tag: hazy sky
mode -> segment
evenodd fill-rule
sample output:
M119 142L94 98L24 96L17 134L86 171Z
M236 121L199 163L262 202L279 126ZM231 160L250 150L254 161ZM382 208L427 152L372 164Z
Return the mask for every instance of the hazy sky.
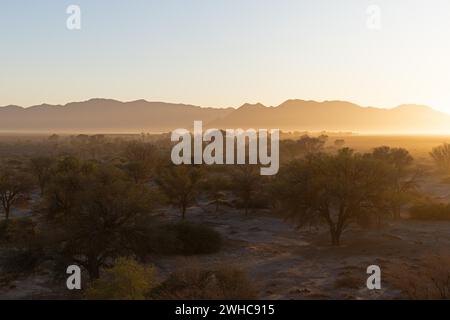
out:
M0 105L16 104L26 106L43 103L63 103L98 97L113 98L126 101L140 99L188 103L205 106L238 106L246 102L261 102L267 105L277 105L287 99L348 100L364 105L391 107L404 103L426 104L450 113L450 1L446 0L316 0L312 1L292 0L77 0L70 1L52 0L2 0L0 4ZM81 7L81 30L70 31L66 27L66 7L75 3ZM368 5L378 5L381 10L381 29L374 30L367 27Z

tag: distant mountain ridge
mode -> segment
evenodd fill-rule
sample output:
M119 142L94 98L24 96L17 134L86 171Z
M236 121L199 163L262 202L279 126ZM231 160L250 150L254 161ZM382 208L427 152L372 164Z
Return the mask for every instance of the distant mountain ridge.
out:
M0 107L0 131L29 132L94 132L115 133L138 132L163 132L192 124L194 120L201 120L208 122L217 119L229 113L232 109L201 108L193 105L158 102L150 102L143 100L124 102L108 99L93 99L83 102L74 102L63 105L50 105L44 104L25 108L14 106Z
M223 128L234 127L241 127L270 128L276 124L281 130L332 131L349 131L367 133L450 133L450 115L435 110L427 106L413 105L402 105L392 109L386 109L370 107L364 107L345 101L326 101L322 102L299 100L289 100L276 107L266 107L260 104L251 105L245 104L234 112L210 123L211 126Z
M450 133L450 115L435 110L427 106L413 105L402 105L392 109L364 107L345 101L322 101L288 100L276 107L268 107L261 104L245 104L238 108L206 108L192 105L157 102L150 102L143 100L124 102L108 99L92 99L87 101L69 103L65 105L51 105L45 104L24 108L12 105L0 108L0 132L61 132L75 133L79 132L104 133L165 132L180 128L192 128L193 121L202 120L206 128L278 128L283 130L314 131L348 131L364 133Z

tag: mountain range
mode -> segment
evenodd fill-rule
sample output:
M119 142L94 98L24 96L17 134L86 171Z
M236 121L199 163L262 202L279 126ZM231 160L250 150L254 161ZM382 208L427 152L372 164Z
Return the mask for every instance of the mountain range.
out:
M202 120L206 128L277 128L287 131L340 131L364 133L397 133L401 134L416 133L450 133L450 115L435 110L427 106L415 105L402 105L392 109L365 107L345 101L326 101L322 102L299 100L288 100L276 107L268 107L261 104L245 104L238 108L206 108L192 105L157 102L150 102L143 100L124 102L108 99L93 99L83 102L74 102L63 105L52 105L44 104L25 108L11 105L0 108L0 132L47 133L116 133L165 132L180 128L192 128L193 120Z

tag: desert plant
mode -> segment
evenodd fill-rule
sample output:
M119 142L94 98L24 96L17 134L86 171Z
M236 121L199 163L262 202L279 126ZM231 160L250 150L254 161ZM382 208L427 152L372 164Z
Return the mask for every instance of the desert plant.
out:
M132 259L122 257L122 258L117 259L113 267L102 269L102 274L100 278L92 282L92 283L86 292L86 297L89 299L116 300L120 299L127 300L141 300L145 299L145 293L149 291L156 284L155 275L155 269L150 266L145 266Z
M303 160L295 160L288 165L282 168L278 178L274 184L273 197L277 199L278 207L289 219L293 220L301 227L312 223L323 222L327 224L330 232L332 245L339 245L341 235L346 228L360 216L383 211L379 208L386 202L386 198L390 195L389 189L391 185L390 174L390 167L377 160L365 157L359 154L355 154L349 149L342 149L336 156L320 154L307 157Z
M231 173L231 187L234 194L239 200L241 205L244 209L245 216L249 213L252 203L256 196L260 191L262 181L260 176L255 166L247 165L238 165Z
M316 154L322 152L327 141L328 137L324 135L317 137L311 137L306 134L295 140L286 140L281 143L280 147L282 159L287 161L295 159L303 158L308 155L312 154Z
M417 179L421 172L417 170L413 170L412 165L414 159L406 149L400 148L391 148L387 146L380 146L382 147L375 148L371 154L365 155L390 165L392 169L390 172L391 183L390 188L390 196L386 202L386 208L391 214L394 219L399 219L402 207L404 207L413 197L417 190Z
M27 196L33 185L33 184L29 176L16 170L11 168L0 168L0 207L4 212L6 220L9 219L11 210L18 202L22 200Z
M230 182L226 177L219 175L213 175L204 180L202 188L206 191L207 195L210 200L209 204L213 205L216 214L217 214L221 205L229 205L226 199L226 195L225 190L229 188Z
M450 144L446 143L445 143L440 146L433 148L430 154L430 155L433 159L440 170L447 173L450 172Z
M450 255L446 254L440 254L423 257L421 266L410 266L403 264L398 264L390 267L389 276L389 282L395 287L402 291L403 294L410 299L430 299L434 300L439 299L450 299Z
M36 180L40 190L41 196L44 194L44 190L47 185L51 175L51 168L53 164L53 159L48 157L36 157L31 159L30 160L30 170L35 179Z
M179 208L181 212L182 219L185 219L186 211L188 207L196 202L196 198L199 188L201 174L198 168L187 166L171 166L160 171L156 181L164 195L166 195L167 202Z
M135 183L127 178L119 169L105 165L101 165L90 162L82 162L76 159L70 158L63 160L59 163L45 192L42 207L42 211L46 221L52 226L52 232L60 236L55 241L60 252L88 270L91 279L99 278L99 269L110 259L131 251L130 244L141 233L140 222L150 213L153 203L153 196L146 186Z
M36 223L30 218L19 218L15 219L12 219L9 221L4 220L0 222L0 244L4 246L8 246L21 247L26 246L32 242L35 237L37 232L36 227Z
M167 280L150 292L149 296L155 299L165 299L198 300L221 299L244 300L257 298L257 292L254 286L243 271L239 269L231 267L209 270L205 270L197 268L189 268L172 273Z
M1 267L2 273L13 275L29 274L42 262L46 259L44 250L36 223L30 218L15 218L13 219L0 221L0 246L3 252L2 263Z
M337 139L334 141L334 145L338 148L342 148L345 144L345 140L343 139Z
M38 265L44 260L43 251L38 248L22 248L18 249L11 249L5 252L3 259L2 266L2 273L7 274L11 274L18 275L25 274L27 275L33 272Z
M155 146L149 143L140 142L136 141L132 141L127 144L124 154L128 162L124 167L125 171L133 178L136 183L144 183L148 181L152 176L154 172L154 169L158 161L158 157L157 150Z

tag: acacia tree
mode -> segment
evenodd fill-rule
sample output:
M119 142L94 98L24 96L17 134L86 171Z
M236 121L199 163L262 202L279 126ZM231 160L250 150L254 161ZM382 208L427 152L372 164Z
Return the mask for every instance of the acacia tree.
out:
M30 170L32 174L36 180L40 190L41 196L43 195L46 186L50 178L52 163L53 165L53 160L48 157L37 157L30 160Z
M282 141L280 146L281 150L280 154L284 157L281 159L285 162L294 159L304 158L306 156L312 154L316 154L322 152L326 143L328 138L325 134L318 137L311 137L307 135L302 135L299 139L295 140L288 140Z
M341 236L344 230L357 218L380 208L385 201L390 184L390 167L379 161L365 157L359 154L355 154L349 149L343 149L336 155L314 155L302 160L295 160L282 169L274 187L274 194L281 209L286 213L288 218L292 219L301 227L310 223L323 222L328 226L332 245L339 245Z
M208 196L211 200L209 204L214 205L216 215L217 214L221 205L227 205L225 190L229 188L230 183L228 179L221 175L211 175L204 181L202 187L206 192Z
M410 198L416 190L417 186L417 179L420 173L419 171L413 169L412 166L414 159L406 149L400 148L391 148L387 146L380 146L382 147L375 148L372 153L367 155L368 156L391 165L392 169L390 172L391 183L390 190L391 194L387 203L387 208L391 213L394 219L399 219L400 217L401 209Z
M99 275L99 269L111 259L121 254L126 254L132 252L131 245L136 237L141 237L141 220L148 216L153 202L152 196L147 188L130 180L119 169L105 165L83 162L73 158L68 158L61 161L52 175L52 180L46 189L42 209L44 215L49 224L49 228L56 236L57 249L63 256L85 267L89 274L91 279L97 279Z
M128 161L124 168L129 175L133 178L136 183L144 183L148 181L151 177L154 169L157 165L158 159L157 150L155 146L149 143L142 142L136 141L132 141L126 146L124 154Z
M186 211L188 207L196 202L196 198L201 180L201 173L199 169L195 167L183 165L178 166L170 166L160 171L156 181L160 189L166 197L168 203L179 208L182 219L185 219Z
M8 221L10 216L10 212L14 205L18 203L19 201L24 199L32 188L32 183L29 176L14 169L10 168L2 168L0 171L0 203L5 215L5 219Z
M430 154L430 155L433 159L438 167L438 168L444 172L450 172L450 144L446 143L445 143L440 146L433 148Z
M342 148L345 144L346 143L344 139L337 139L334 141L334 145L338 148Z
M234 169L231 174L231 183L232 191L236 197L240 200L243 206L245 214L246 216L249 212L250 206L255 197L260 190L261 184L261 177L256 166L248 165L237 165Z

